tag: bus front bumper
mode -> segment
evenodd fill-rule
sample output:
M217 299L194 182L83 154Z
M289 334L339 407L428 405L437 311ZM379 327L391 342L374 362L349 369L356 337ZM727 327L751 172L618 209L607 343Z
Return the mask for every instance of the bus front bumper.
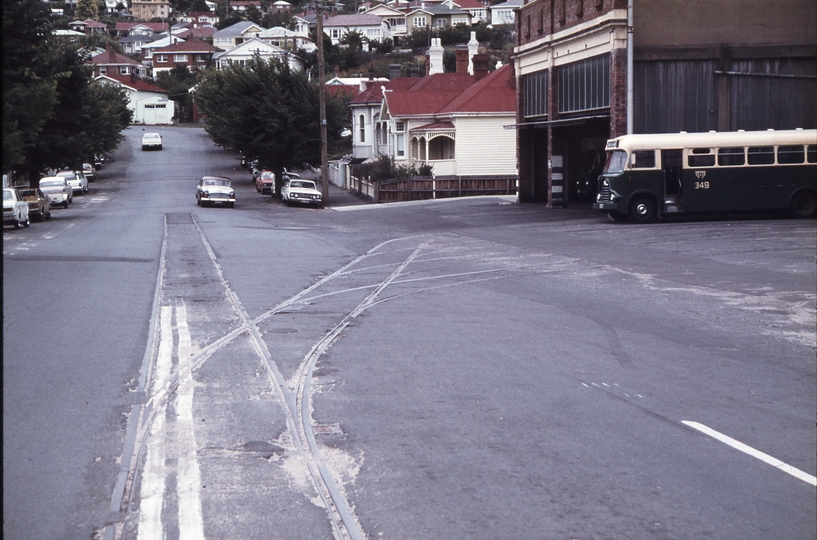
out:
M592 204L592 208L597 210L604 211L618 211L618 204L614 202L597 202Z

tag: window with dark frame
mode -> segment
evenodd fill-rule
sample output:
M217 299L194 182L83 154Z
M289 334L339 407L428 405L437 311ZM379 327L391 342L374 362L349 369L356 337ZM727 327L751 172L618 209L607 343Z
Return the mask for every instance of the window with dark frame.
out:
M732 148L719 148L717 160L719 166L740 166L745 164L745 147L734 147Z
M710 148L694 148L688 156L688 167L711 167L715 165L716 156L715 155Z
M805 160L805 148L801 144L796 146L778 146L777 159L778 164L802 164Z
M765 146L761 147L748 147L747 159L748 165L770 165L775 163L775 152L773 146Z

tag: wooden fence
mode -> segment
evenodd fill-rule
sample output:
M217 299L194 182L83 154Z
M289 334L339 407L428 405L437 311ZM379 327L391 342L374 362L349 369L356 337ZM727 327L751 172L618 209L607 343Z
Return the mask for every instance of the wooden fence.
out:
M360 179L353 176L350 187L360 194L367 196L377 203L435 199L484 195L512 195L517 193L517 176L450 176L424 177L418 176L375 182L371 182L366 179Z

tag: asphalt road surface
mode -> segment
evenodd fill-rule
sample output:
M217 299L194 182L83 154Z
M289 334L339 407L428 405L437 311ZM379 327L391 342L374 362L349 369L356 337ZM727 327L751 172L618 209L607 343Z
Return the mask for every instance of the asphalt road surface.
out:
M817 536L815 314L816 222L739 216L638 225L615 223L589 209L552 210L499 197L369 206L334 188L326 209L290 208L254 189L249 172L198 128L162 128L163 151L141 152L142 127L134 127L85 195L44 223L3 234L3 439L4 537L11 539L564 539L812 539ZM195 184L205 173L230 176L238 192L235 208L201 208L194 203Z

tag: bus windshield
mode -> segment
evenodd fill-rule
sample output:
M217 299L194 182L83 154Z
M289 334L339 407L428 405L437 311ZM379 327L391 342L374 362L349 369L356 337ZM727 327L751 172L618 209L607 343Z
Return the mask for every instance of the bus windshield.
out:
M625 151L617 150L609 153L603 172L605 174L618 174L624 171L627 159L627 155Z

